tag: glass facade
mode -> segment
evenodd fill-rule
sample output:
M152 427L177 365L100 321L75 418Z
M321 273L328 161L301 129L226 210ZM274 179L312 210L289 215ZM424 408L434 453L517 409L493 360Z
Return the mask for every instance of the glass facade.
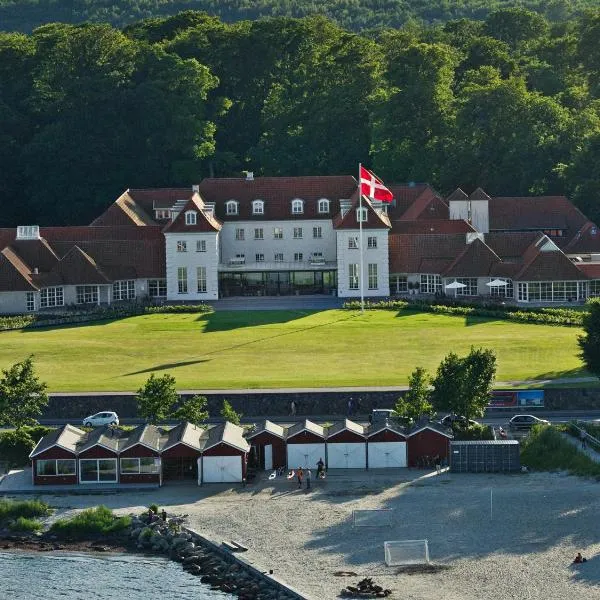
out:
M219 289L223 297L236 296L266 296L289 295L330 294L333 290L337 290L337 271L268 271L266 272L245 272L241 273L227 272L219 272Z

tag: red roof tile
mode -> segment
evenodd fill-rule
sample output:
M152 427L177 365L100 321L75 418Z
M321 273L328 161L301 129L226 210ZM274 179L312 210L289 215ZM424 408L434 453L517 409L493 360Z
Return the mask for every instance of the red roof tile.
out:
M144 226L155 224L151 216L153 212L146 212L140 203L133 199L127 190L99 217L92 222L90 226L125 226L129 225Z
M464 220L453 220L434 219L430 220L416 220L412 221L402 220L396 220L392 222L392 232L400 234L449 234L475 232L475 230L471 224Z
M600 263L589 263L581 262L579 263L573 263L576 267L590 279L600 279Z
M490 275L494 266L500 262L500 258L484 242L477 238L470 243L466 247L455 260L443 273L443 275L453 277L477 277Z
M595 224L591 222L587 222L575 235L572 239L563 249L567 254L581 254L600 253L600 232Z
M56 264L49 273L40 276L40 283L46 286L77 284L108 284L110 281L92 258L77 246L73 246L69 252L59 261Z
M9 291L35 291L37 288L33 283L29 275L29 268L14 252L10 247L0 250L0 291L4 292Z
M466 245L466 234L419 234L415 235L390 233L389 238L389 253L390 273L428 273L439 274L454 261L457 256L463 251Z

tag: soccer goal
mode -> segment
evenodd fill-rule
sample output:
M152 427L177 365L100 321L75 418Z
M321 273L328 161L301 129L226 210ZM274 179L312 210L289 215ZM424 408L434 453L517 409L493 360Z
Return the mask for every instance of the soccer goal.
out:
M389 527L392 523L392 509L364 509L362 510L353 510L353 527Z
M384 542L385 562L386 566L397 566L412 565L429 564L429 559L428 540L411 540L389 541Z

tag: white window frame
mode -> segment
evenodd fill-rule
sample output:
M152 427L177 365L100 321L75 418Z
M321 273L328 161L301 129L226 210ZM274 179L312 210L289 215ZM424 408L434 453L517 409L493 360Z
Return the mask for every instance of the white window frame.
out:
M283 228L279 227L274 227L273 230L273 238L276 239L283 239Z
M467 287L459 288L456 291L457 296L478 296L478 282L477 278L457 278L458 282L466 286Z
M183 266L177 268L177 274L178 294L188 294L188 284L187 267Z
M79 458L79 482L84 484L89 483L91 484L96 483L102 484L107 483L114 483L118 481L119 466L118 463L117 458L107 458L87 459L83 459ZM99 461L110 461L114 462L115 466L115 479L107 480L100 480L100 476ZM89 462L96 462L96 470L97 474L96 481L90 480L82 481L82 472L81 463L86 461Z
M122 475L151 474L160 474L161 461L160 457L150 456L152 457L121 457L119 461L119 468ZM152 468L149 470L142 470L141 465L142 460L153 460ZM124 469L123 461L130 461L137 464L137 470L130 469Z
M324 214L329 213L330 209L330 202L328 199L324 198L318 201L318 213L320 214Z
M170 210L168 209L155 209L155 219L158 220L165 220L170 218Z
M121 280L113 282L112 293L113 302L114 301L131 300L135 299L136 295L135 290L135 280Z
M98 304L99 299L98 286L96 285L77 285L76 288L76 304L80 305L87 304Z
M351 262L348 266L348 275L349 279L348 284L349 282L348 289L351 290L356 290L360 289L359 265Z
M153 279L148 281L148 293L149 297L154 297L158 298L167 296L167 283L166 279ZM155 290L155 293L152 292Z
M264 238L264 229L262 228L255 228L254 231L254 239L257 240L263 240Z
M297 252L295 253L294 254L294 262L302 262L303 260L303 253L301 252Z
M320 226L314 226L313 229L313 238L317 239L321 239L322 237L322 227Z
M178 240L176 246L176 251L179 252L187 252L187 241L182 240Z
M26 311L28 312L32 312L36 310L35 292L29 291L30 292L26 292Z
M436 274L421 274L419 284L419 292L426 294L433 294L442 292L442 285L441 276Z
M53 287L44 288L40 290L40 308L47 308L59 306L64 306L64 290L62 286L57 286Z
M517 294L518 292L517 300L523 302L527 302L529 301L528 292L528 283L526 282L518 282L517 287Z
M196 243L196 252L206 252L207 250L207 245L206 240L197 240Z
M293 238L296 239L302 239L303 235L303 228L301 227L294 227L293 230Z
M186 211L185 216L185 222L186 226L192 226L197 224L197 213L194 211Z
M264 253L257 253L255 256L255 262L264 262L265 260Z
M367 208L363 207L360 207L356 209L356 218L359 223L362 221L363 223L367 222L368 218L368 215ZM361 219L361 215L362 213L362 217Z
M367 248L370 249L377 249L377 237L375 236L369 236L367 239Z
M359 249L359 241L357 236L350 236L348 239L348 249Z
M234 200L228 200L225 205L227 215L237 215L238 213L238 202Z
M262 200L254 200L252 203L252 214L255 215L263 215L264 213L264 201Z
M207 270L205 266L197 266L197 293L207 293Z
M304 212L304 201L301 199L297 198L293 200L292 199L291 210L292 214L294 215L303 214Z
M36 459L36 476L41 477L56 477L73 476L77 475L77 470L76 459ZM39 472L40 468L40 463L54 463L54 474L43 474ZM58 462L65 463L72 463L72 472L62 473L58 473Z
M374 290L378 289L378 271L376 263L369 263L368 266L368 290Z
M274 261L277 262L284 262L284 254L282 253L275 253L274 256Z
M244 228L236 228L235 233L235 237L236 241L244 241L245 239L245 232Z

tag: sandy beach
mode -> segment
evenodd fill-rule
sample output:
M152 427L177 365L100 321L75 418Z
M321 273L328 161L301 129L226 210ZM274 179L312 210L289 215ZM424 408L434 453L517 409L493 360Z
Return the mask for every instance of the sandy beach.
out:
M170 485L159 490L126 494L71 496L45 496L46 500L60 509L53 518L102 503L121 513L140 511L153 501L174 513L187 514L189 525L216 541L237 539L250 549L243 556L263 570L273 569L275 574L313 600L335 599L342 588L367 576L394 592L392 598L414 599L481 600L497 597L515 599L574 600L600 598L600 527L597 522L600 506L600 483L558 474L535 473L514 475L427 473L408 469L390 472L331 472L325 482L313 482L313 490L298 490L294 482L259 480L245 488L211 484L203 487ZM429 573L408 574L384 565L384 540L428 539L431 562L440 567ZM356 509L388 509L393 512L382 519L383 527L352 527L352 511ZM583 565L570 564L578 550L589 560ZM349 572L357 574L340 576L339 572Z

